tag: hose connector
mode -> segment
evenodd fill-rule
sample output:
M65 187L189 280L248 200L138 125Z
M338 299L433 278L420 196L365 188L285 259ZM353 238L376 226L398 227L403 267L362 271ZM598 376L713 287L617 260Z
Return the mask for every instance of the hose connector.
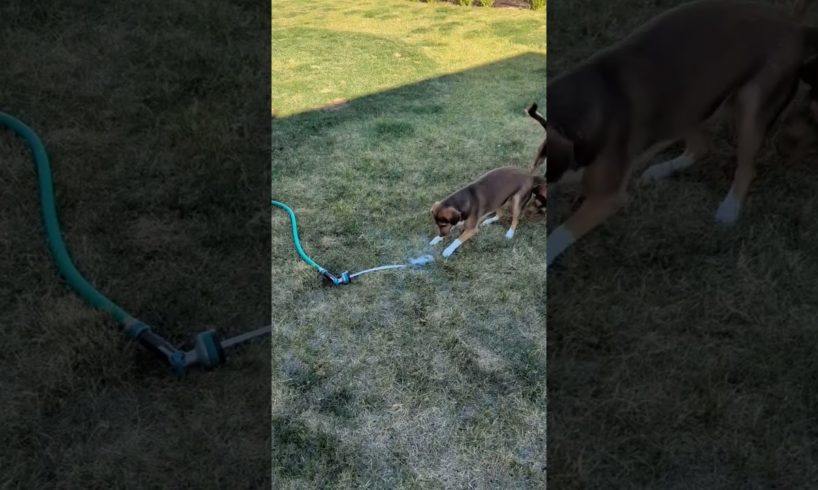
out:
M327 270L322 268L318 271L326 283L331 284L335 286L346 285L351 283L351 278L350 273L346 271L340 274L340 276L336 276Z

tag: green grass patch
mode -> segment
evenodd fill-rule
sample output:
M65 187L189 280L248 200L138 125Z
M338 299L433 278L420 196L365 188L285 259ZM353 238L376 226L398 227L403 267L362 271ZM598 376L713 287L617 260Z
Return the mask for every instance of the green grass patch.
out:
M545 483L545 269L544 216L526 216L513 241L504 239L504 225L489 226L448 260L424 270L376 273L342 289L321 288L316 273L296 258L285 213L273 211L273 315L276 326L273 344L273 462L277 488L466 488L478 481L489 488L542 488ZM274 119L272 196L291 205L298 215L303 246L320 264L337 271L362 269L423 254L435 229L427 213L432 203L491 168L507 164L528 165L542 138L542 129L522 112L530 101L544 99L546 62L541 43L521 46L486 31L493 44L463 38L477 24L510 19L499 9L471 17L476 10L405 2L412 12L397 25L366 23L354 16L320 16L305 20L354 35L371 32L420 51L432 63L413 73L402 71L399 59L384 60L369 72L358 67L360 59L378 59L365 45L349 52L313 42L298 57L322 56L346 60L355 90L332 94L349 101L331 110L309 111L328 102L310 98L274 81L274 108L288 116ZM458 22L445 36L438 33L440 24ZM292 55L280 51L273 70ZM371 83L383 73L393 75L389 82ZM300 2L279 2L282 13ZM307 85L325 83L319 71ZM437 8L447 14L438 21L430 17ZM515 13L523 23L532 17Z
M359 0L356 10L328 9L337 4L329 0L283 0L273 5L272 105L274 114L280 117L323 106L337 100L348 100L398 87L421 80L458 72L528 52L545 53L545 16L542 12L514 9L465 9L452 4L436 5L395 0Z

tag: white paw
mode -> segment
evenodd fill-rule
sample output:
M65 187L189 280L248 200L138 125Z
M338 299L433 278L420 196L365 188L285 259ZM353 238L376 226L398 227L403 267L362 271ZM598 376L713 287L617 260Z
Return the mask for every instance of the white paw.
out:
M457 239L456 239L443 251L442 256L444 257L448 257L452 255L459 247L462 243Z
M487 219L481 223L481 226L495 223L499 221L499 217L495 216Z
M436 236L436 237L432 239L428 244L433 246L436 245L442 241L443 241L443 237L441 236Z
M731 191L719 206L715 214L715 221L720 224L731 225L737 221L740 213L740 207L737 201L733 196Z
M649 182L664 179L670 175L673 169L667 167L662 164L657 164L650 167L643 172L640 178L640 182Z
M510 228L511 229L508 229L505 235L506 239L512 239L514 235L514 230Z
M665 179L678 171L686 168L690 166L694 163L694 159L687 155L683 154L673 159L658 163L652 165L645 170L640 177L640 182L650 182Z

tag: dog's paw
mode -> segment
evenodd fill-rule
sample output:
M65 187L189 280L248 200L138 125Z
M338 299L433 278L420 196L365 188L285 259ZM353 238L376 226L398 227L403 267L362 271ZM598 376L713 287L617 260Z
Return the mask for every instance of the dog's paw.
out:
M731 225L735 224L739 217L740 211L740 206L736 199L730 193L720 204L714 216L716 223L724 225Z
M441 236L436 236L436 237L432 239L429 243L429 245L433 246L439 244L442 240L443 242L443 237Z
M460 240L456 239L442 252L442 256L444 257L448 257L452 255L459 247L461 244Z
M505 234L506 239L512 239L514 235L514 229L509 228Z

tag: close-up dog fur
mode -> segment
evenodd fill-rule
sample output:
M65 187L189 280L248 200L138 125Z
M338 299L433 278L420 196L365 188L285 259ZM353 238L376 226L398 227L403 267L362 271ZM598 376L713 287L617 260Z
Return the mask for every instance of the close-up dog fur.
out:
M818 30L802 25L800 20L811 0L798 0L791 10L777 5L741 0L695 0L659 14L623 40L603 50L572 69L547 82L547 126L548 138L546 178L550 186L565 180L564 176L576 172L580 176L584 201L564 223L552 230L547 239L547 262L549 267L562 252L626 205L628 181L635 170L676 141L685 141L685 151L675 158L649 166L639 180L648 182L664 178L693 164L707 154L710 146L702 126L717 116L725 116L733 125L736 141L736 168L731 185L713 214L718 224L730 225L737 221L756 173L754 160L770 129L793 98L803 74L802 65L818 51Z
M453 228L462 225L462 233L443 252L443 257L448 257L464 243L478 233L479 226L496 222L501 218L502 207L509 202L511 217L511 223L506 235L507 240L513 238L522 212L533 196L537 196L539 202L540 189L544 189L545 180L524 169L508 166L489 171L476 180L451 194L443 200L434 203L430 211L437 227L438 235L431 241L430 245L436 245L449 235Z

